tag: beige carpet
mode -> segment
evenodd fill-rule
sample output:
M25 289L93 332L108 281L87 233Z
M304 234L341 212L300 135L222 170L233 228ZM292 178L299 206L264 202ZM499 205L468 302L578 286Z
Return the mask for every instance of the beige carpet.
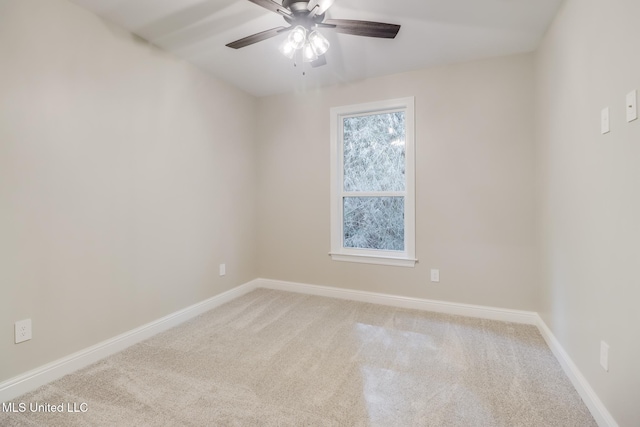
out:
M12 401L27 406L25 413L0 413L0 426L439 426L575 426L584 427L597 425L535 327L422 312L312 296L259 289L191 321ZM30 412L28 407L34 403L54 405L62 404L87 412L64 413Z

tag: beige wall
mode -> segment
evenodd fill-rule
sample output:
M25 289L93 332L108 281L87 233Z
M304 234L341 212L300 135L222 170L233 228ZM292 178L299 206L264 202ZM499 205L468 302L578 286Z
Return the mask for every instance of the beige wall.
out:
M255 99L148 45L64 0L0 0L0 382L16 375L156 319L238 285L256 277L254 211L255 150L254 145ZM17 345L13 343L13 322L26 318L33 319L33 340ZM227 263L227 277L219 278L218 263Z
M535 257L533 111L534 107L533 58L529 54L430 69L374 79L315 92L268 97L259 99L257 151L260 159L258 173L259 273L261 277L417 297L537 311L538 303ZM416 114L417 192L417 264L414 269L330 261L329 160L329 108L333 107L415 95ZM440 268L441 284L429 282L429 268Z
M640 3L636 0L567 0L537 54L538 132L538 157L540 185L540 214L544 296L541 314L572 359L621 426L640 426L640 364L640 311L637 306L640 299L640 120L628 124L625 119L625 94L634 89L640 89L640 61L637 44L640 39ZM611 134L600 136L599 118L601 108L611 107ZM610 369L607 374L599 365L599 349L601 339L610 345Z

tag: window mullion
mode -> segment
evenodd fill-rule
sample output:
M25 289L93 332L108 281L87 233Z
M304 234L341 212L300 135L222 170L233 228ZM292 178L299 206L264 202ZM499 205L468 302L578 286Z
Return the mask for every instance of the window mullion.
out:
M357 192L349 191L351 192L343 191L342 193L342 197L406 197L407 192L392 192L388 191L370 192Z

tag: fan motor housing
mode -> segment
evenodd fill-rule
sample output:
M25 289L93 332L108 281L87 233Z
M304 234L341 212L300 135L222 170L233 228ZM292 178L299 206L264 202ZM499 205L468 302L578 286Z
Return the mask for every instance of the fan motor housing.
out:
M309 0L283 0L283 7L289 9L292 13L296 14L303 13L308 13L308 6Z
M292 26L300 25L304 27L308 30L323 22L325 18L325 14L314 15L310 16L308 8L309 0L283 0L283 6L291 11L292 16L282 16Z

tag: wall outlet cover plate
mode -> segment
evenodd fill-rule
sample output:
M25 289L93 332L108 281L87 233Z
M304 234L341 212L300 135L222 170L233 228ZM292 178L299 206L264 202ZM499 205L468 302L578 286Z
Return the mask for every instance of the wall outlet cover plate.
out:
M637 90L634 90L628 94L626 100L627 122L631 122L638 119L637 104Z
M601 340L600 355L600 363L603 369L608 372L609 371L608 362L609 345L605 342Z
M610 112L609 108L604 108L601 112L601 134L606 134L610 132Z
M30 340L32 337L32 324L31 319L28 319L15 322L15 343L17 344L26 341Z

